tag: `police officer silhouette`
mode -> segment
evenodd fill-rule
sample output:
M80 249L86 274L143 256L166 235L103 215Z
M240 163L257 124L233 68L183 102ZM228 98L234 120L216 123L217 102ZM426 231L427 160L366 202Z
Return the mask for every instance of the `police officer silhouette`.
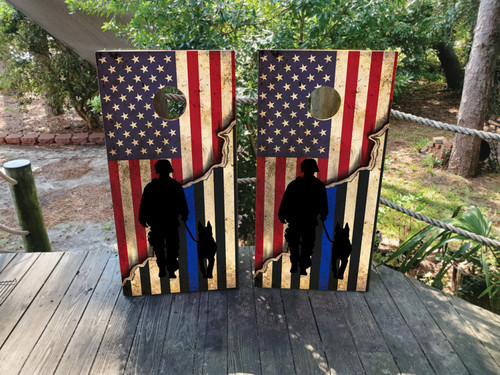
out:
M290 251L291 268L290 273L296 273L300 267L300 275L307 275L307 270L311 265L311 259L315 242L316 230L318 215L321 221L325 221L328 214L328 205L325 185L313 175L319 171L317 163L314 159L306 159L301 164L301 171L304 175L298 177L293 181L288 184L279 208L278 217L282 223L289 223L285 233L285 238L288 243Z
M178 257L179 255L179 233L178 229L180 225L179 218L185 222L189 212L184 192L180 183L169 176L174 171L171 164L168 160L159 160L154 166L159 178L155 178L144 188L139 211L139 221L143 227L151 227L148 237L149 242L152 247L157 258L157 262L159 269L159 277L165 277L168 270L169 278L176 278L175 272L179 269Z

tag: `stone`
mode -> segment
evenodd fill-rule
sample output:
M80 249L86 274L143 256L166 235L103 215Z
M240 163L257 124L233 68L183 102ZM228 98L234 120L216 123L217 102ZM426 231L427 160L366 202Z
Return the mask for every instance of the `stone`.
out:
M20 141L22 137L22 134L10 134L5 137L6 144L20 144Z
M40 134L38 133L34 133L36 134L25 134L21 139L21 143L24 145L34 145L38 143L38 138Z
M433 140L436 145L440 145L443 144L443 143L445 139L444 137L434 137Z
M88 142L89 134L87 133L76 133L78 134L73 134L72 139L72 143L75 144L81 145L83 144L87 144Z
M40 134L40 136L38 138L38 142L40 145L53 144L55 141L55 134L47 133L43 133L45 134Z
M435 148L438 150L440 150L442 146L442 144L436 144Z
M446 149L451 150L453 146L453 143L449 141L448 142L447 138L443 144L443 148Z
M0 133L0 144L4 144L6 143L5 138L8 134L6 133Z
M98 133L94 132L89 135L89 142L92 143L102 145L106 144L105 143L105 137L104 133Z
M67 145L72 143L72 135L70 134L57 134L55 137L55 142L58 144Z
M435 145L436 144L432 141L429 141L427 146L429 149L434 147Z

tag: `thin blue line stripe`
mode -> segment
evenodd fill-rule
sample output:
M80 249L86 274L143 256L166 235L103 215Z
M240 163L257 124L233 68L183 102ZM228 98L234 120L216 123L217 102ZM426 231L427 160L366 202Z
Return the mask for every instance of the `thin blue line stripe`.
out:
M324 231L323 232L322 241L321 256L321 260L319 274L319 279L318 290L327 290L328 288L330 269L331 257L331 253L332 243L328 239ZM328 211L329 213L325 221L325 225L333 241L333 231L335 212L337 186L327 189Z
M186 229L186 241L187 257L188 269L189 291L199 291L198 261L197 248L195 240L194 242ZM189 228L193 234L193 236L196 236L196 224L195 205L194 186L192 185L184 189L189 211L188 219L186 224Z

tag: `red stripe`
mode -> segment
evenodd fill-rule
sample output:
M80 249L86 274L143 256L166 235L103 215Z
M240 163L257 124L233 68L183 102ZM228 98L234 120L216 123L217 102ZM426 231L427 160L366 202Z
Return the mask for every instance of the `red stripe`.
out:
M257 165L256 198L256 227L255 256L255 270L259 270L262 266L263 262L263 255L264 233L264 220L265 180L265 157L257 157Z
M221 162L222 148L223 143L221 138L217 136L222 127L222 111L221 88L221 70L220 51L209 51L210 73L211 107L212 133L213 157L213 163L217 164Z
M339 160L338 176L339 180L346 178L349 173L349 167L352 136L354 117L357 85L359 64L360 55L360 51L349 51L345 95L343 113L342 130Z
M302 176L301 165L302 161L306 160L308 158L297 158L296 171L296 176Z
M129 160L130 181L131 185L131 191L134 215L137 248L139 263L142 263L148 256L148 250L146 234L145 228L140 224L138 218L139 214L139 210L142 194L141 174L139 160Z
M387 122L391 121L390 120L391 113L390 112L392 105L393 96L396 73L396 69L397 63L398 52L395 52L394 61L393 73L391 89L390 96L390 100L389 104Z
M154 167L156 163L159 159L150 159L151 178L152 179L160 177L158 176L160 175L156 173L155 167Z
M278 213L281 202L285 191L286 179L286 158L280 157L282 158L276 158L275 181L275 188L274 211L273 245L273 257L278 256L283 250L283 225L278 217Z
M191 130L191 145L193 174L193 179L203 176L203 165L202 142L201 122L200 99L199 76L198 51L187 51L187 67L188 75L189 97L190 120Z
M108 161L112 200L114 213L118 249L120 266L122 279L123 279L129 276L129 272L128 253L126 239L126 235L123 210L118 165L118 161Z
M383 52L378 51L376 52L372 52L367 97L363 138L362 143L361 166L365 166L368 165L371 151L373 147L373 142L368 140L368 136L374 132L376 120L381 76L381 73L383 61Z
M174 171L172 175L172 179L173 178L177 181L182 184L183 182L183 176L182 163L182 159L178 158L174 159L171 159L171 163Z
M328 159L324 158L319 158L318 161L318 165L319 171L317 175L317 178L323 182L325 184L326 184L328 172Z

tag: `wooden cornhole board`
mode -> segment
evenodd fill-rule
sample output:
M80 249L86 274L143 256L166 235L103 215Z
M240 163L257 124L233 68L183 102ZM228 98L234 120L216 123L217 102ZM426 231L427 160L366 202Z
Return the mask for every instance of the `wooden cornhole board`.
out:
M366 291L376 224L387 133L394 83L397 52L341 50L265 50L259 52L258 147L257 168L255 284L267 288ZM291 258L285 234L288 225L279 220L280 205L289 183L302 174L300 164L305 159L315 159L319 170L315 176L325 185L328 214L325 221L325 232L320 220L313 231L315 239L310 266L305 275L291 271ZM333 238L337 225L341 228L349 227L349 239L352 244L352 250L342 279L333 277L332 262L339 250L332 251L332 244L326 234ZM325 86L333 88L337 94L313 99L321 90ZM329 104L332 100L337 102L338 111ZM323 107L327 107L327 115L321 112Z
M235 98L234 51L102 51L96 53L107 153L123 288L125 295L144 295L235 288L237 259L235 173ZM182 185L189 210L186 226L180 221L179 231L180 245L176 278L160 277L153 249L148 242L148 231L139 223L138 216L144 187L157 177L154 165L160 159L169 160L174 170L172 177ZM198 264L197 243L190 237L187 227L197 239L197 229L200 222L204 225L210 221L217 250L212 278L203 278ZM160 117L153 102L156 92L169 86L179 89L185 97L185 111L179 118L169 119Z

